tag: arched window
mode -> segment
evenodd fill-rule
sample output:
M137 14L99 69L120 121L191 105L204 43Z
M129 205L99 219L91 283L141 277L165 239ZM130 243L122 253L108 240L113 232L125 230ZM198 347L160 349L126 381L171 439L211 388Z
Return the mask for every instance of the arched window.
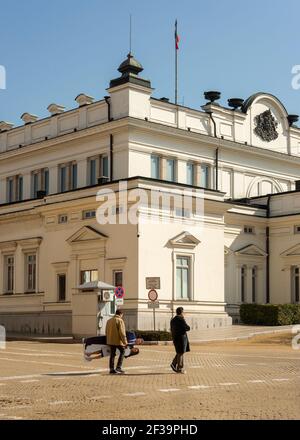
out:
M283 192L283 189L281 185L275 179L269 178L259 177L257 177L252 180L246 192L246 196L248 197L252 197L281 192Z

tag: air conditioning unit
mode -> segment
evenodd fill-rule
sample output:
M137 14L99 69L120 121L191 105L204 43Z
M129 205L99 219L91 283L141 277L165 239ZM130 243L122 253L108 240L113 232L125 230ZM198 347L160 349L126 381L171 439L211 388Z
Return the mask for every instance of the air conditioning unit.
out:
M104 302L112 302L114 299L114 293L111 291L102 291L101 294L101 300Z

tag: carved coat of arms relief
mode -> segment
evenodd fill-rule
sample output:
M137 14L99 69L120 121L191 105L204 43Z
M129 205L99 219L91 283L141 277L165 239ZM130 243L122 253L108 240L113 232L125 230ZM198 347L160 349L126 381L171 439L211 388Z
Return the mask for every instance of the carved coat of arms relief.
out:
M270 142L277 139L279 135L277 131L278 122L275 119L270 110L266 110L266 111L256 116L254 119L256 126L254 130L254 131L258 137L259 136L263 141Z

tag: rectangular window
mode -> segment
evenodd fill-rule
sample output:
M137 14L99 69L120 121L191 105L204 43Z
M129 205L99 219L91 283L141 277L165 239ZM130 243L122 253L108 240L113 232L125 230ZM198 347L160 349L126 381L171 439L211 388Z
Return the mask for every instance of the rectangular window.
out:
M174 159L167 159L166 162L166 180L173 182L175 182L175 163L176 163Z
M151 155L151 178L158 179L160 179L160 157L156 155Z
M293 268L292 266L292 303L299 303L300 301L300 271L299 267L294 266Z
M49 170L47 169L45 169L44 174L44 189L46 193L47 196L49 193Z
M104 177L108 178L109 176L109 165L108 156L102 156L101 159L101 171L102 176L100 177Z
M22 176L18 176L17 181L17 200L19 201L23 200L23 178Z
M177 208L179 207L175 208L175 216L178 217L191 218L191 212L189 209L181 208Z
M35 292L36 288L36 254L28 254L26 257L26 291L29 292Z
M246 298L246 282L247 268L246 266L242 266L241 271L241 302L244 303Z
M94 210L87 210L89 211L84 211L83 214L83 219L91 219L96 217L96 211Z
M71 189L77 189L77 164L75 163L73 164L72 165L72 174L71 185Z
M58 301L60 302L64 302L66 299L66 274L59 274L58 277Z
M98 156L88 158L88 173L87 184L91 186L99 184L98 183L98 179L103 178L109 179L109 159L107 155L100 155Z
M42 169L33 171L31 174L31 194L32 198L36 198L37 196L38 191L44 191L47 195L49 192L49 170L45 168Z
M187 184L190 185L194 185L195 179L195 165L192 163L187 163Z
M250 226L244 226L244 233L247 234L254 234L255 232L255 231L254 227Z
M252 270L252 302L255 303L256 303L256 299L257 283L257 267L253 267Z
M64 214L63 215L59 215L58 222L60 224L64 224L68 222L68 216Z
M77 188L77 166L76 162L70 162L68 163L59 165L59 191L62 192L70 191Z
M33 195L32 193L33 198L36 198L37 197L38 185L38 177L39 177L37 173L34 173L33 176Z
M176 260L176 293L177 299L189 299L190 293L190 258L188 257L177 257Z
M8 188L8 192L7 199L8 203L10 203L14 201L13 186L13 178L9 178L7 182Z
M88 282L98 281L98 270L96 269L92 269L94 270L89 270L81 271L80 277L81 281L81 284L90 283Z
M294 228L294 233L296 234L300 234L300 225L295 225Z
M4 272L5 270L4 277L4 292L7 294L13 294L14 288L14 256L9 255L11 256L5 256L4 263Z
M7 202L10 203L23 200L23 176L19 175L15 176L14 176L7 178Z
M209 177L210 179L210 168L208 165L202 164L201 167L201 173L200 186L203 188L210 188Z
M66 186L67 180L66 182L67 174L66 170L67 170L65 166L62 166L60 169L60 192L65 192L67 189L67 184Z
M90 178L89 184L92 185L96 185L97 181L97 161L96 159L92 159L91 161L90 159L90 170L89 174Z

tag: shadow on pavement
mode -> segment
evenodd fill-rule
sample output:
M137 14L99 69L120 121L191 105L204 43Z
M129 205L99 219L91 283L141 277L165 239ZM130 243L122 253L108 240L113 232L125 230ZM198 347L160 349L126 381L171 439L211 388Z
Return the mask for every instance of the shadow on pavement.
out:
M76 372L72 373L48 373L43 375L43 376L56 377L61 377L78 376L88 376L98 374L100 375L102 373L94 372Z

